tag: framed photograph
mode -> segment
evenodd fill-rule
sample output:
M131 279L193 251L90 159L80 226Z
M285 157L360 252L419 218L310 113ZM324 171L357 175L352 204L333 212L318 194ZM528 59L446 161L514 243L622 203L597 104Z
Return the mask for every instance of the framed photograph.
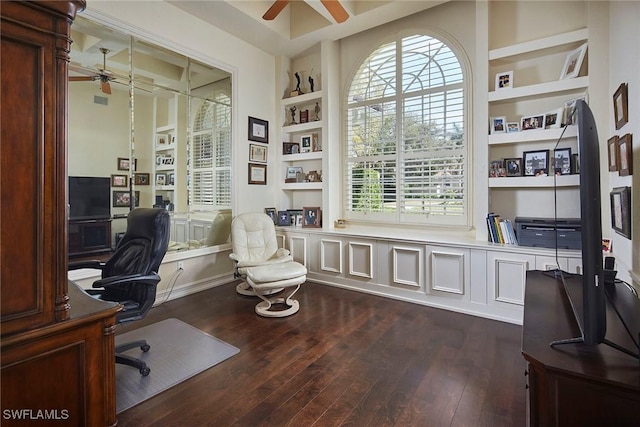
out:
M287 209L287 211L289 214L290 220L290 224L293 226L297 225L296 224L296 217L300 216L301 218L303 213L302 209Z
M631 240L631 187L616 187L610 192L611 214L611 220L612 228L619 234Z
M302 228L321 228L321 209L318 207L303 207L302 224Z
M611 172L618 171L619 160L618 139L620 138L616 135L611 138L607 141L608 161L609 171Z
M506 177L515 177L522 176L522 158L506 158L504 160L506 172Z
M113 191L112 195L113 207L129 207L130 205L130 192L128 191Z
M622 83L615 92L613 96L614 116L615 120L616 130L618 130L628 122L628 88L627 83Z
M150 174L148 173L135 173L134 176L134 184L137 185L150 185Z
M554 173L557 175L568 175L572 173L571 164L571 148L561 148L554 150Z
M619 138L617 142L617 150L619 162L618 165L619 176L628 176L633 174L633 166L632 162L633 158L632 145L632 134L626 134Z
M519 132L520 130L520 123L516 122L508 122L506 125L506 129L507 133Z
M169 185L175 185L175 173L172 172L167 174L166 184Z
M124 170L128 171L132 168L130 168L131 163L129 158L118 158L117 161L117 169L120 170ZM137 170L137 159L134 159L133 171Z
M572 174L578 174L580 173L579 156L577 153L573 153L575 154L572 154Z
M298 167L290 166L291 167L287 167L286 178L287 179L297 179L298 173L303 173L303 169L302 167ZM292 181L295 182L297 181Z
M308 135L302 135L300 138L300 152L303 153L311 152L312 150L312 135L310 134Z
M262 164L248 163L248 184L265 185L267 184L267 164Z
M612 245L612 240L609 238L602 238L602 250L604 254L608 254L611 253Z
M491 134L504 133L506 132L506 117L502 116L503 117L492 117L491 120Z
M251 141L261 142L264 143L268 143L268 121L267 121L249 116L248 119L248 139Z
M127 187L128 177L127 175L121 174L112 174L111 177L111 186L114 187Z
M166 185L166 179L167 177L165 173L156 173L155 176L155 181L156 185Z
M577 98L565 101L564 105L564 109L562 123L565 126L572 125L576 125L576 119L575 115L577 106L577 101L582 100L588 101L586 93L584 96Z
M290 214L288 211L278 211L278 215L277 224L279 226L289 226L291 225L291 221Z
M276 208L265 208L264 211L272 220L274 224L277 224L277 213Z
M250 162L256 162L267 163L267 147L256 144L250 144L250 148L249 159Z
M551 129L560 128L562 123L563 118L563 114L564 108L559 108L545 114L545 129Z
M490 162L489 177L493 178L500 177L505 177L506 175L506 171L504 167L504 161L502 160L494 160Z
M536 151L528 151L523 153L523 176L544 176L548 175L549 169L549 150L538 150Z
M156 145L159 146L164 146L168 144L168 136L163 134L160 134L156 135Z
M300 144L298 143L287 142L283 142L283 155L296 154L300 153Z
M543 113L542 115L528 116L522 117L521 124L521 129L524 131L529 130L544 129L545 123L545 116Z
M588 44L586 43L574 50L568 53L560 76L560 80L566 79L573 78L577 77L580 71L587 49Z
M495 89L496 91L504 89L508 89L513 88L513 71L506 71L508 72L497 73L495 79Z

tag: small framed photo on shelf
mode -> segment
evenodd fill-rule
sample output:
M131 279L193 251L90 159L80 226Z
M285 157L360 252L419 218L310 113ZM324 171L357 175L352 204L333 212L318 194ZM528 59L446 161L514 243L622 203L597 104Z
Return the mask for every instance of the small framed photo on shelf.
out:
M165 173L156 173L155 176L155 181L156 185L161 185L159 186L166 185L166 178L167 178Z
M494 160L490 162L489 177L494 178L499 177L503 177L507 176L506 171L504 167L504 161L502 160Z
M291 225L291 221L290 214L289 212L285 210L286 211L278 211L278 215L277 224L279 226L289 226Z
M128 178L127 175L121 174L112 174L111 177L111 186L114 187L127 187Z
M610 193L611 215L611 220L612 228L619 234L631 240L631 187L615 187Z
M571 174L571 148L562 148L554 150L554 175L567 175Z
M300 145L299 143L287 142L283 142L283 155L296 154L300 153Z
M521 128L523 131L530 130L544 129L545 123L545 116L543 113L542 115L528 116L522 117L521 124Z
M586 43L581 46L567 54L562 71L561 70L560 80L568 79L577 77L581 69L585 54L586 54L588 44Z
M312 151L312 136L313 135L310 134L306 135L302 135L300 141L300 152L303 153L307 153Z
M613 96L614 116L616 128L617 131L628 122L628 88L627 83L622 83L615 92Z
M321 228L321 209L318 207L303 207L302 224L302 228Z
M135 173L134 176L134 184L137 185L150 185L150 174L148 173Z
M129 207L130 205L130 192L128 191L113 191L112 198L112 202L113 207Z
M509 133L520 132L520 123L516 122L507 122L506 127L506 132Z
M267 147L262 145L254 144L250 144L249 161L254 162L267 163Z
M175 185L175 173L173 172L171 172L167 174L166 185Z
M549 150L538 150L536 151L527 151L523 153L523 176L544 176L548 175L549 169Z
M269 216L272 220L275 226L276 223L277 225L277 213L276 208L265 208L264 210L265 214Z
M267 185L267 164L262 164L248 163L248 184L257 185Z
M545 124L544 129L553 129L560 128L562 123L563 115L563 108L559 108L545 114Z
M251 141L261 142L264 143L268 143L268 133L269 135L268 126L268 121L248 116L248 139Z
M156 135L156 145L159 146L166 146L168 143L168 136L163 134L160 134Z
M284 177L288 180L294 180L292 181L285 181L288 182L296 182L299 173L303 173L303 168L301 167L289 166L288 168L287 166L286 177Z
M517 177L522 176L522 158L505 158L504 161L506 173L506 177Z
M612 136L607 142L608 160L608 171L613 172L618 171L619 163L618 138L619 139L617 135Z
M492 117L491 120L491 134L504 133L506 132L506 117L502 116L503 117Z
M496 91L500 90L513 88L513 71L506 71L508 72L497 73L495 79L495 89Z
M619 162L618 165L618 171L620 176L628 176L633 174L633 167L632 134L626 134L619 138L617 142L617 149Z

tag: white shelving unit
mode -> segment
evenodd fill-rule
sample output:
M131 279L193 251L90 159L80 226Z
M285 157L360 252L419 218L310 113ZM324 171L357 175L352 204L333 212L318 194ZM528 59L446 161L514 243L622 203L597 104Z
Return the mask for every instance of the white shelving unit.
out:
M176 204L178 197L177 192L177 188L179 188L180 176L178 172L178 164L181 154L179 147L181 126L178 122L179 104L179 95L174 95L169 97L157 97L154 101L154 116L155 138L153 146L154 173L151 178L153 191L154 203L156 196L162 196L163 200L168 200L172 203ZM164 185L158 179L158 175L164 176Z

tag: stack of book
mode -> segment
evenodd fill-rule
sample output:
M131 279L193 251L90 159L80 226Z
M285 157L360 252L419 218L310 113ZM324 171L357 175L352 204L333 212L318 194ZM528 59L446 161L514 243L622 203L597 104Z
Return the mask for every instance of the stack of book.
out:
M517 245L518 243L512 222L508 219L502 219L500 216L493 213L489 213L486 218L488 233L488 240L493 243L512 244Z

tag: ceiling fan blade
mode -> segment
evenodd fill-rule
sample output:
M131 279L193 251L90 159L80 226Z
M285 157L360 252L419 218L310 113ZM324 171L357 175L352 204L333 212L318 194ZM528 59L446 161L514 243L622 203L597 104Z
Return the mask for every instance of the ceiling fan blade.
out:
M284 8L288 5L290 1L288 0L276 0L263 16L262 18L265 20L271 20L275 19Z
M107 94L111 94L111 89L110 84L108 80L102 80L101 83L101 89L103 93Z
M321 0L321 2L324 6L338 23L345 22L349 17L348 13L340 3L338 0Z
M95 77L89 76L69 76L69 81L94 81L95 79Z

